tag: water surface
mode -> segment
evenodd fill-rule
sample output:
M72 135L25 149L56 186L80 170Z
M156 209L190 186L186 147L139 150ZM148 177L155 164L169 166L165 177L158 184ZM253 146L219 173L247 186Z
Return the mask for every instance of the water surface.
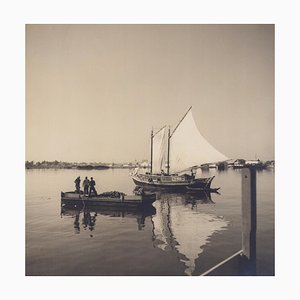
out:
M93 176L96 182L96 188L98 192L112 191L117 190L131 195L134 185L129 175L130 170L123 169L107 170L26 170L26 275L199 275L224 259L241 249L241 170L218 171L213 169L206 173L199 172L199 176L216 176L212 185L220 188L220 194L158 193L158 198L151 209L130 211L91 209L61 208L60 192L74 190L74 180L79 174L82 178ZM257 275L274 275L274 171L265 170L257 173Z

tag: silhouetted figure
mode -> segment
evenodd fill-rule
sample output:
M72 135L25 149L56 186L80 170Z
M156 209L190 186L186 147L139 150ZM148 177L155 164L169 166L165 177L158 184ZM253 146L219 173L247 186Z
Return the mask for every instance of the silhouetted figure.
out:
M191 170L191 177L194 178L196 174L196 170L192 169Z
M78 193L80 193L80 184L81 180L79 175L75 180L74 182L75 184L77 194Z
M83 214L82 225L83 223L83 227L85 230L90 223L90 221L91 215L90 217L90 212L86 211L84 211Z
M95 212L93 216L91 214L90 219L89 227L90 231L92 231L96 228L93 227L95 227L96 219L97 214Z
M138 229L139 230L143 230L143 229L145 226L145 217L143 216L139 216L141 217L137 217Z
M83 223L83 228L86 230L87 227L90 231L93 231L95 226L96 218L97 214L95 212L93 217L89 211L84 211L83 214L82 225ZM92 235L91 236L92 238Z
M90 197L93 192L96 196L97 194L97 193L95 189L95 184L96 186L95 180L94 182L93 177L91 177L91 179L89 183L90 188L89 193L89 195Z
M74 225L75 233L78 234L80 233L80 224L79 220L80 212L77 211L76 214L74 222Z
M83 181L84 193L86 195L90 194L89 193L88 189L89 191L89 182L88 177L85 177L85 180Z

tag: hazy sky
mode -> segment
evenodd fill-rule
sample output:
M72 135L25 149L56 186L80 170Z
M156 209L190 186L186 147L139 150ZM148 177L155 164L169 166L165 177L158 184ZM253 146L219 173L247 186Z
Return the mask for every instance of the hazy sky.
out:
M150 155L149 144L151 127L158 128L164 125L175 126L187 110L192 104L194 118L201 133L213 146L228 157L253 159L257 157L263 160L274 159L274 25L26 25L26 159L35 161L48 160L99 162L121 162L148 159Z

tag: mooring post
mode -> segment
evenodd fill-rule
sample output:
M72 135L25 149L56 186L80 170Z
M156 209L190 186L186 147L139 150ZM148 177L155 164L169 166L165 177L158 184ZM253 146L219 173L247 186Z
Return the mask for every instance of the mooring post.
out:
M256 234L257 214L256 191L256 170L250 167L251 168L244 168L242 171L242 237L243 275L256 275Z
M256 275L256 230L257 216L256 193L256 170L250 167L248 168L243 168L242 173L242 246L242 250L239 251L207 271L201 274L202 276L223 275L244 275Z

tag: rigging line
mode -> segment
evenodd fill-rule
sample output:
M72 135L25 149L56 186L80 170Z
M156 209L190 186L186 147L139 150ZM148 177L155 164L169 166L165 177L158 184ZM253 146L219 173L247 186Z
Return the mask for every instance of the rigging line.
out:
M160 131L166 127L166 125L163 126L163 127L158 130L154 135L153 133L153 137L159 133Z
M190 110L191 110L192 106L190 106L190 108L188 110L179 122L175 128L172 132L172 134L170 135L170 139L180 124L184 119Z

